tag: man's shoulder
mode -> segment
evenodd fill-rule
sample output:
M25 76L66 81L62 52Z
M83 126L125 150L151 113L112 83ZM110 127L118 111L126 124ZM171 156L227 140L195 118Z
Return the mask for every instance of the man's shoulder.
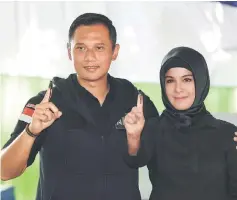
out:
M123 78L119 78L111 76L110 76L115 83L120 86L125 86L130 87L136 89L136 88L133 84L133 83L128 80Z
M30 98L29 99L27 103L27 104L31 104L35 105L40 103L43 99L44 96L46 92L46 90L44 90L39 92L34 96L33 96Z
M110 76L110 80L113 85L112 86L113 88L117 88L115 89L118 94L122 94L126 96L127 98L128 96L136 98L138 93L138 90L129 80L121 78L113 77Z

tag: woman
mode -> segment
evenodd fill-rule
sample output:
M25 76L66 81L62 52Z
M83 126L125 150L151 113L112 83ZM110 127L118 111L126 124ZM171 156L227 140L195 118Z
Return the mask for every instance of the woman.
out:
M166 109L163 112L159 119L147 121L141 134L144 122L142 119L141 102L126 116L124 121L127 132L128 148L129 155L124 158L131 167L138 167L148 165L150 179L152 183L152 192L149 200L232 200L237 199L237 156L236 145L233 140L233 136L237 129L234 125L224 121L215 118L206 110L204 101L209 91L210 83L208 70L206 62L203 56L198 52L190 48L184 47L179 47L171 50L163 60L160 72L160 81L162 92L162 99Z

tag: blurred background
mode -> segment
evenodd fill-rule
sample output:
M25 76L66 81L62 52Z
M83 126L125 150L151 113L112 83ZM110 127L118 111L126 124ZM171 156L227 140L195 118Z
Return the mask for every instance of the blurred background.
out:
M46 89L51 78L55 76L66 77L75 71L67 57L66 45L69 26L77 16L86 12L95 12L104 14L112 20L117 30L118 42L121 46L120 53L117 60L112 64L110 72L113 76L127 78L149 95L161 113L164 108L161 99L159 80L159 70L162 59L169 50L177 46L189 46L201 52L205 57L208 63L211 79L211 89L206 102L207 108L217 117L228 121L237 124L237 6L237 2L128 2L31 2L0 2L0 92L0 116L1 148L9 137L27 100L42 90ZM39 162L38 157L34 163L22 176L11 181L1 182L1 191L10 185L14 186L15 200L31 200L35 198L39 169ZM144 200L149 197L151 186L149 181L146 166L140 170L140 187Z

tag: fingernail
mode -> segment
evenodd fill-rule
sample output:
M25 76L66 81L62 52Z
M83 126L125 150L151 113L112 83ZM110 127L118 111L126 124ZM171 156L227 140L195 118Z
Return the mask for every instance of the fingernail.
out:
M235 132L236 137L237 136L237 132Z

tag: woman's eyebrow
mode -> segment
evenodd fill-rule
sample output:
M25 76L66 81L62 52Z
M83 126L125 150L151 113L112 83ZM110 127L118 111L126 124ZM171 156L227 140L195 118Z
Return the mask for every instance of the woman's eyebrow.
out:
M183 77L194 76L191 74L186 74L188 75L181 76Z

